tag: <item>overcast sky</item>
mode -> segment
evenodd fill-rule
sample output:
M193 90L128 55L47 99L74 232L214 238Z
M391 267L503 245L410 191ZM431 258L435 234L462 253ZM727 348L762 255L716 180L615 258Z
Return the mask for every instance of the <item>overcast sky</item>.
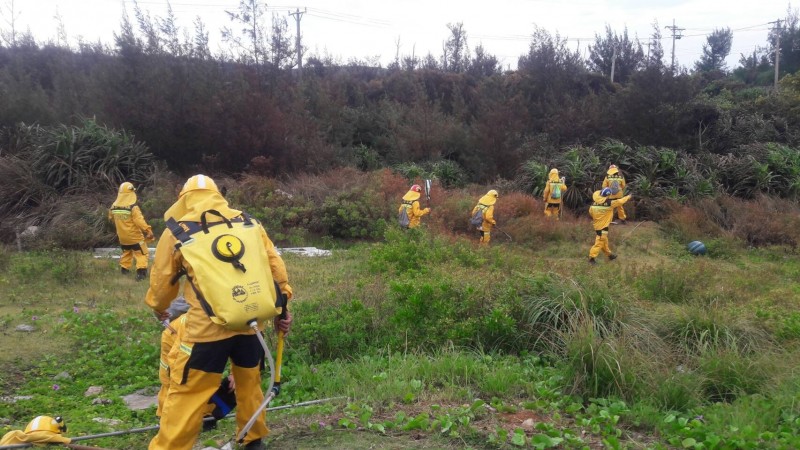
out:
M415 54L421 58L429 52L438 57L442 54L442 42L450 35L446 24L462 22L467 32L470 50L482 43L485 50L498 57L504 67L516 68L517 57L527 52L534 25L569 38L570 45L581 50L585 57L596 33L603 33L607 24L619 33L627 26L631 38L637 35L644 43L652 32L652 22L657 21L662 32L665 55L665 63L669 64L672 47L671 31L665 28L675 22L684 37L676 42L675 52L677 64L691 67L701 54L706 35L716 28L729 27L733 32L733 47L727 62L730 68L737 66L741 52L751 54L756 46L765 46L771 22L785 17L790 4L783 0L692 0L497 0L493 1L459 0L306 0L301 3L290 3L296 0L278 0L279 4L268 3L269 11L287 18L293 35L297 26L288 11L305 10L300 23L303 42L310 54L329 55L346 62L352 58L378 57L384 66L394 59L399 38L401 55ZM133 0L127 0L0 0L0 28L9 31L10 5L14 1L17 30L30 29L37 40L56 39L56 15L60 15L73 46L80 35L84 41L101 41L112 45L124 8L133 18ZM200 17L210 33L212 51L217 51L220 44L220 28L231 24L225 11L236 11L240 0L172 0L171 5L181 27L193 33L195 18ZM139 0L139 6L154 16L164 17L168 0Z

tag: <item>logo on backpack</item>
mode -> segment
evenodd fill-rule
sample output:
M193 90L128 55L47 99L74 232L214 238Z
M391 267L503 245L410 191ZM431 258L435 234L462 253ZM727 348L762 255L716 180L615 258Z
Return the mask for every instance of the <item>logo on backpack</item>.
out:
M551 193L550 197L553 199L560 199L562 194L561 191L561 183L559 182L551 182Z
M243 286L237 285L232 288L232 299L238 303L246 302L248 296L247 292Z
M269 260L262 236L261 228L256 220L245 214L233 219L227 219L213 209L202 213L200 222L177 222L173 217L167 221L166 226L179 241L175 246L192 269L192 276L183 268L188 280L197 296L201 306L212 322L234 331L250 329L250 323L255 320L260 324L279 315L285 305L284 299L272 277ZM208 223L206 215L215 215L223 220L219 222Z
M484 212L487 206L479 204L470 220L470 225L477 227L481 227L483 223L484 219Z

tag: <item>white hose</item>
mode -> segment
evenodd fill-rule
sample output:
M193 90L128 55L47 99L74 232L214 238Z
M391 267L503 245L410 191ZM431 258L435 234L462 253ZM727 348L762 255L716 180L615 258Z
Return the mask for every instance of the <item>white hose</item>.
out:
M275 365L274 360L263 336L258 327L257 321L253 320L249 325L255 330L257 338L261 344L268 362L270 370L270 380L267 392L264 396L264 400L262 403L245 425L240 432L236 440L241 443L249 430L253 425L265 408L274 397L275 395L273 391L275 374Z

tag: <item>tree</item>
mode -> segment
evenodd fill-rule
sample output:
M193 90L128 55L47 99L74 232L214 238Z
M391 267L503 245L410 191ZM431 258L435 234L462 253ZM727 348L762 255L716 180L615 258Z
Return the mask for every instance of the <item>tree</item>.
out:
M467 41L467 34L462 22L454 24L446 24L451 34L446 41L444 46L443 65L445 70L459 73L466 71L469 64L469 51Z
M234 55L238 56L238 60L245 63L252 63L259 67L265 60L267 46L265 40L266 32L263 22L263 17L265 13L265 6L255 0L240 0L239 11L226 11L230 20L241 27L238 33L229 27L222 28L222 38L224 42L231 44L234 48Z
M295 66L295 51L293 47L293 39L288 30L288 23L285 17L279 17L275 14L272 15L272 32L269 43L270 55L269 61L275 68L282 69L290 69Z
M477 77L489 76L500 73L500 67L498 59L493 55L486 52L482 45L479 44L475 49L475 53L473 58L468 63L467 73Z
M644 62L644 56L641 44L636 40L629 40L627 26L621 36L611 30L610 26L606 24L606 34L603 38L599 34L595 36L595 44L589 46L590 57L587 61L590 70L610 76L613 64L614 70L614 81L620 83L626 83L634 72L640 69Z
M648 53L644 63L648 69L655 69L660 71L664 69L663 56L664 58L664 49L662 43L661 44L662 36L661 29L657 21L654 21L653 25L653 32L650 37L648 44Z
M728 27L721 29L715 29L711 34L707 36L707 42L703 46L703 54L700 60L695 63L695 70L703 72L707 72L716 71L725 72L727 68L725 58L730 54L732 43L732 33Z
M797 72L800 68L800 12L796 9L789 8L787 12L786 18L781 21L780 30L780 55L779 66L781 74L788 74ZM769 57L774 69L775 57L775 49L778 32L776 28L773 28L769 36L769 41L770 53Z
M773 71L769 60L768 49L764 47L757 47L750 55L740 54L739 67L734 70L734 76L749 85L758 84L765 85L769 85L773 83Z

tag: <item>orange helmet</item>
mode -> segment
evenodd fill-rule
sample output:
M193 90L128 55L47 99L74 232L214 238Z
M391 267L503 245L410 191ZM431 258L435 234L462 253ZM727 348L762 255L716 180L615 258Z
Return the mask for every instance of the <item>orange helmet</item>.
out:
M422 189L421 188L419 185L416 184L411 186L410 190L416 192L421 192Z

